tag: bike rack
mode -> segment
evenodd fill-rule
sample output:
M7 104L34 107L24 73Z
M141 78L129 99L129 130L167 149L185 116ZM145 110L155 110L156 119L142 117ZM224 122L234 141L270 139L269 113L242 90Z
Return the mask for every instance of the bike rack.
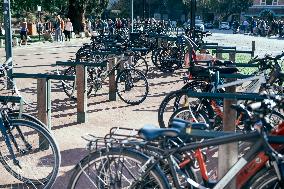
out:
M61 61L56 61L56 65L65 66L75 66L76 68L76 77L77 97L77 122L80 123L86 123L87 121L87 67L99 67L103 66L103 67L107 66L108 61L104 61L101 63L80 62L75 62L69 61L65 62ZM115 77L114 72L113 74L109 76L109 86L110 90L109 96L110 94L110 100L112 100L113 95L116 95L115 86ZM114 61L116 60L110 59L109 64L110 67L114 65Z
M37 79L37 99L38 117L40 121L47 125L48 129L51 129L51 84L50 80L73 80L76 78L73 76L53 75L49 74L35 74L17 73L13 73L12 77L15 78L30 78Z

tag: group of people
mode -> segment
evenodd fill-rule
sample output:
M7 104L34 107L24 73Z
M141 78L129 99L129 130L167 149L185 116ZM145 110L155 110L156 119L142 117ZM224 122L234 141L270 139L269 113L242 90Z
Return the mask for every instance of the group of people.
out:
M234 30L238 28L244 32L245 33L249 33L256 36L275 36L284 37L284 20L279 19L279 20L274 19L272 20L257 19L253 19L250 21L245 20L240 24L239 22L235 21L232 23L232 29Z
M47 20L44 24L43 32L49 33L50 34L54 33L55 38L54 40L58 42L63 41L65 37L65 41L69 40L69 42L71 38L71 34L73 30L73 25L69 18L64 19L59 15L57 15L53 21L49 20Z
M102 19L98 19L94 21L92 25L92 29L97 31L100 34L108 33L110 34L114 34L115 31L126 30L124 29L129 28L130 21L127 19L121 18L123 19L117 18L115 20L109 19L104 20Z
M50 37L48 38L53 39L53 34L55 37L54 41L60 42L64 40L66 41L71 39L71 34L73 30L73 26L72 23L69 18L64 19L59 16L61 15L57 15L53 20L48 20L42 24L39 20L37 23L37 32L44 35ZM20 24L20 37L21 39L19 43L21 47L22 43L23 44L27 45L28 31L28 24L26 18L23 18L23 19Z

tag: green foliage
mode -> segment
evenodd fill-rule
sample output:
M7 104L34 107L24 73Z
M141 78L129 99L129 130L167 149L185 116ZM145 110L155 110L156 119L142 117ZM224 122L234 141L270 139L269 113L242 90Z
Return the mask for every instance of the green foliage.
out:
M220 18L225 18L233 14L238 14L242 12L247 10L253 3L253 0L229 0L231 1L225 0L202 0L198 1L197 0L198 5L198 9L202 10L202 12L213 12L218 14L222 17ZM188 0L186 1L191 1L189 0Z
M184 12L188 11L188 7L184 6L183 1L184 0L145 0L145 18L152 17L154 13L165 12L170 14L178 10ZM131 0L118 0L118 1L111 5L110 8L112 10L120 10L120 14L116 16L123 17L130 17L131 9L130 11L131 5ZM134 17L138 16L142 17L143 13L143 0L135 0L133 1L134 9Z

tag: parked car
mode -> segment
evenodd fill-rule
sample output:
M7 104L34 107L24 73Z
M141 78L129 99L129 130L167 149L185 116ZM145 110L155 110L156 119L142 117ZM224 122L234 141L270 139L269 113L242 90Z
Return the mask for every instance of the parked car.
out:
M212 29L213 27L213 23L211 22L207 22L209 23L204 23L204 27L207 29Z
M202 20L195 20L195 25L196 29L203 31L205 30L205 28L204 24Z
M230 28L229 22L221 22L219 25L219 29L222 30L222 29L229 30Z
M205 28L204 24L202 20L197 20L196 18L195 23L195 27L197 30L204 31L205 29ZM186 22L186 27L190 28L190 20L188 20L187 24Z

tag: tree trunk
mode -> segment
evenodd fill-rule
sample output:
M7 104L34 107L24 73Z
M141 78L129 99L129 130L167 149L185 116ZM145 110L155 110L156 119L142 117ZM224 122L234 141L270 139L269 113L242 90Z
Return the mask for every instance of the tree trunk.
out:
M85 9L84 5L80 5L77 0L69 0L69 7L68 16L70 19L73 25L73 30L76 34L77 33L85 31Z

